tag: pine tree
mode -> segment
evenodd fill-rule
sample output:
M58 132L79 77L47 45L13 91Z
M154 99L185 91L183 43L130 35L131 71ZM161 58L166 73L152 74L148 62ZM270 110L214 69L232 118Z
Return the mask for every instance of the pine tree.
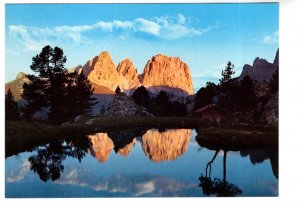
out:
M17 103L14 99L13 93L12 92L10 88L9 88L6 95L5 96L5 120L18 120L19 118L19 112Z
M115 88L115 93L118 94L122 93L121 92L121 90L119 86L117 86L116 90Z
M224 71L223 69L221 75L222 75L222 79L220 79L220 83L221 87L228 87L232 82L232 75L236 74L235 73L235 71L233 71L234 65L235 64L233 64L229 61L225 67Z
M132 97L135 102L136 103L144 107L148 108L150 102L150 98L149 94L147 90L144 86L141 86L137 88L134 92L132 96Z
M48 120L52 123L58 124L80 114L86 114L90 111L91 107L94 103L94 98L91 98L93 92L90 84L84 75L85 74L78 75L76 73L68 73L64 66L67 60L62 49L57 47L53 48L46 46L42 49L41 53L32 58L32 64L30 67L34 72L38 74L37 76L31 75L27 75L31 83L25 83L23 87L23 92L22 96L27 102L23 109L24 114L27 119L32 119L32 115L43 107L49 107Z
M23 105L22 111L24 119L31 120L34 113L38 111L43 107L46 106L46 97L44 92L42 89L45 87L46 81L43 80L33 75L26 75L27 77L30 81L29 83L24 83L23 88L22 98L26 100L26 104Z
M234 110L236 108L235 103L237 96L238 85L236 80L232 79L232 75L235 74L235 71L233 71L234 65L229 61L225 67L225 70L222 70L221 76L222 74L222 79L220 79L220 105L227 109L230 109L230 111Z
M206 85L206 87L203 87L197 91L194 106L194 111L204 106L214 103L214 97L218 95L219 88L220 87L215 84L211 82L207 82Z
M75 73L71 74L71 78L74 78L74 81L68 87L68 98L67 96L68 104L68 108L67 109L69 118L73 118L79 115L86 115L90 114L92 108L97 102L96 103L96 98L92 97L93 93L92 85L85 75L82 73L78 74L77 72L73 72Z

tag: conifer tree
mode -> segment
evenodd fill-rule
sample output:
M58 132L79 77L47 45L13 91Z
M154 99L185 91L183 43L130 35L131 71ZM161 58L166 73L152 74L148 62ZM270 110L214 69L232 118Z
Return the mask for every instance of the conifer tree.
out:
M13 93L12 92L10 88L9 88L6 95L5 96L5 119L8 120L18 120L19 118L19 112L17 103L14 99Z
M38 74L36 75L27 75L31 83L25 83L23 86L23 91L22 98L27 101L23 109L24 114L27 119L32 119L33 114L38 111L43 107L49 108L48 115L48 119L51 123L58 124L80 114L87 114L94 103L94 98L91 98L93 92L90 84L84 75L85 74L78 75L77 72L73 73L68 73L65 67L66 59L62 49L57 47L53 48L48 45L43 48L39 54L32 58L31 70Z

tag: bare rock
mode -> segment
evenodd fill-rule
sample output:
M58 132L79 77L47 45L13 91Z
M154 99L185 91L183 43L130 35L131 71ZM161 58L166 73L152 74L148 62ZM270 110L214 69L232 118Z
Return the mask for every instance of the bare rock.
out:
M128 82L124 76L119 74L116 69L115 65L111 58L111 57L107 51L104 51L99 54L99 56L95 57L87 62L83 68L83 71L93 85L99 86L103 86L113 91L119 86L121 89L123 91L129 88L128 83Z
M145 66L144 71L142 77L142 84L147 88L166 87L183 90L188 95L192 95L194 92L192 81L192 79L188 65L182 61L179 57L171 57L160 54L152 57Z
M135 89L141 85L141 84L138 77L139 76L137 71L132 62L129 58L127 58L122 61L121 61L117 67L117 70L120 75L124 76L128 83L130 89Z
M128 97L124 94L119 94L114 97L114 99L111 104L106 111L105 110L104 116L116 116L120 117L129 116L142 116L153 117L153 115L148 112L147 111L145 108L138 105L134 102L132 98Z
M272 96L271 97L267 102L264 107L264 110L262 114L259 119L262 122L273 125L278 125L279 114L278 107L279 105L278 92Z
M241 80L248 75L251 79L260 82L266 81L268 82L272 79L273 75L277 69L279 64L279 49L278 49L273 63L271 63L264 59L257 57L254 61L252 66L247 64L245 65L244 66L241 74L239 78L237 79Z

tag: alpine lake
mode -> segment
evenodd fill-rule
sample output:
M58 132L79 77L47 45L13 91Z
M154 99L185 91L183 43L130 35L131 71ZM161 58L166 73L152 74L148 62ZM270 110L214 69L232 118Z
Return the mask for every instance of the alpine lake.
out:
M47 141L41 140L40 144L30 149L27 148L14 154L7 155L5 161L5 197L10 198L43 198L118 197L192 197L237 196L241 197L248 196L278 196L278 146L266 147L250 147L244 146L240 148L228 145L224 146L200 138L201 132L191 128L170 129L166 128L160 129L127 129L93 133L73 138L64 138Z

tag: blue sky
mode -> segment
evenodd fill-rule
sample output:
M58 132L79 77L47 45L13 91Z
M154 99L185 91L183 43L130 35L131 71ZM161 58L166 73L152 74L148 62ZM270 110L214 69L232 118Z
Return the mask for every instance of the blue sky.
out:
M279 46L278 41L279 19L279 3L258 3L254 4L30 4L6 5L5 48L5 82L13 80L19 71L31 73L30 69L31 59L46 45L62 47L67 57L66 67L72 67L83 63L105 50L109 51L116 66L124 58L130 57L140 74L148 60L154 55L160 53L171 56L178 56L189 65L193 80L195 91L205 85L206 81L218 82L222 70L229 60L235 64L236 75L239 75L244 64L251 64L257 56L273 61L276 51Z

